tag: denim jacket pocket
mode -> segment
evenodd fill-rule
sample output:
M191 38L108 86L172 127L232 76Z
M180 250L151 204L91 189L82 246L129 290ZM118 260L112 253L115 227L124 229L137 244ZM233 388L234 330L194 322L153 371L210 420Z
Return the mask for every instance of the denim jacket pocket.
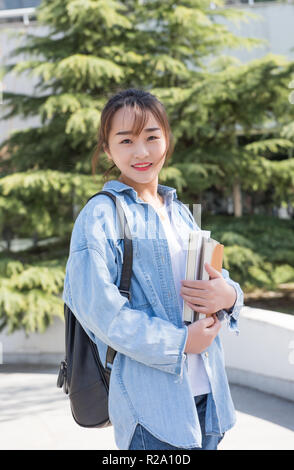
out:
M139 309L150 307L150 302L146 296L137 278L133 275L131 281L130 292L131 290L131 298L130 303L132 308Z

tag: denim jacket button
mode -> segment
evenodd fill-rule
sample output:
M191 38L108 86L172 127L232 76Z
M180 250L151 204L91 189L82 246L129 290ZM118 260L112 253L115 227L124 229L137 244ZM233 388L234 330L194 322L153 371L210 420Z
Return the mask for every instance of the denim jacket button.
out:
M209 353L207 352L205 352L205 356L208 358L209 357Z

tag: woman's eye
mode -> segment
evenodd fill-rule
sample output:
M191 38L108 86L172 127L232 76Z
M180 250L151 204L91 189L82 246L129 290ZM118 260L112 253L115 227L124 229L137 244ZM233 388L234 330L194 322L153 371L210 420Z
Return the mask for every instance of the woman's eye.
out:
M157 139L160 137L154 136L149 136L148 139L153 138L152 141L153 139ZM120 143L122 144L126 142L127 141L131 142L130 141L130 139L125 139Z

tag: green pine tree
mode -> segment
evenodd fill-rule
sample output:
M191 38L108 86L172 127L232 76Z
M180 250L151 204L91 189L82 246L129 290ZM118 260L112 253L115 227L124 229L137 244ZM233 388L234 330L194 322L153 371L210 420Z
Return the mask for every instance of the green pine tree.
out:
M155 93L167 107L176 141L176 147L172 162L160 173L160 182L177 186L180 196L196 199L201 191L214 186L236 192L232 173L238 177L239 189L251 184L253 172L259 189L269 184L260 173L264 157L270 164L270 177L275 176L278 188L277 197L289 197L287 167L285 163L283 168L263 154L276 148L290 149L293 141L286 126L291 110L283 101L286 82L292 70L290 66L270 57L252 65L242 67L231 59L207 60L220 54L224 47L252 47L259 44L259 40L235 37L225 26L216 23L216 18L223 17L236 21L253 15L231 8L224 8L221 0L214 2L217 8L212 10L208 0L165 1L147 0L53 0L42 2L37 12L38 22L50 30L46 36L23 33L22 45L14 50L15 63L6 66L3 73L26 74L39 78L33 94L4 93L4 102L7 107L6 119L17 115L23 117L40 116L40 126L14 132L0 145L7 158L1 161L0 198L0 227L6 250L1 256L0 327L8 326L11 331L21 327L28 331L43 331L55 315L62 316L61 290L70 233L75 216L90 195L100 190L103 184L101 174L107 169L107 159L102 155L98 168L99 177L95 181L90 174L90 160L95 147L101 110L110 95L128 87L139 87ZM269 119L282 122L283 133L263 133L262 140L251 135L250 128L255 125L262 129ZM15 237L33 237L34 247L18 253L10 251ZM253 93L265 83L271 87L258 96ZM242 129L243 142L235 130L239 125ZM17 56L22 53L28 58L18 63Z
M263 58L244 65L234 63L225 67L224 59L214 61L213 65L205 75L205 80L196 84L179 111L177 129L177 136L179 141L178 150L175 155L175 167L186 175L187 200L194 200L203 191L213 186L227 196L233 194L235 215L242 216L242 206L237 202L241 200L241 189L253 192L272 190L272 205L288 201L293 203L293 169L294 165L293 152L293 128L288 125L293 121L294 109L289 100L289 83L294 70L294 62L288 61L282 57L269 54Z
M38 115L42 119L39 127L15 132L3 143L10 155L10 170L53 169L68 172L74 171L90 173L90 157L96 142L97 131L101 110L107 99L118 88L139 87L157 90L169 107L172 123L177 121L178 107L185 104L185 99L192 93L195 82L201 84L206 78L201 69L208 54L216 54L224 47L252 46L258 44L257 40L234 37L224 26L215 23L214 18L221 16L233 19L246 17L245 12L228 9L211 10L209 1L198 2L192 0L184 2L167 0L163 2L130 0L123 2L112 0L54 0L42 3L38 10L38 22L51 29L44 38L23 32L24 44L14 50L14 57L21 53L32 56L26 60L6 66L5 71L39 77L39 81L32 96L4 92L4 99L9 109L6 117L17 115L25 117ZM217 5L223 6L220 0Z

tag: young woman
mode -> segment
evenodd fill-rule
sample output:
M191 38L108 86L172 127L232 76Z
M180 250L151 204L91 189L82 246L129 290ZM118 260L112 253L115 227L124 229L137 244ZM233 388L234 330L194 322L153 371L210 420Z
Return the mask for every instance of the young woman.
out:
M243 294L239 284L231 280L227 270L222 269L222 275L206 263L210 281L186 281L184 275L189 231L200 229L186 206L178 200L175 188L158 184L159 172L173 153L172 136L164 107L155 96L142 90L128 89L117 94L109 100L102 111L97 150L93 158L93 169L102 148L110 161L120 170L119 178L105 183L102 189L113 193L122 203L131 232L133 243L133 267L129 299L119 292L124 247L117 223L115 204L107 195L99 195L91 199L80 212L74 224L64 286L63 299L74 313L92 340L96 342L101 360L104 365L108 345L117 351L112 367L109 394L109 416L114 428L115 441L119 449L215 449L226 431L235 424L235 413L225 372L222 348L218 334L222 320L226 319L229 328L238 332L238 316L243 303ZM214 315L187 325L182 320L183 300L198 312Z

